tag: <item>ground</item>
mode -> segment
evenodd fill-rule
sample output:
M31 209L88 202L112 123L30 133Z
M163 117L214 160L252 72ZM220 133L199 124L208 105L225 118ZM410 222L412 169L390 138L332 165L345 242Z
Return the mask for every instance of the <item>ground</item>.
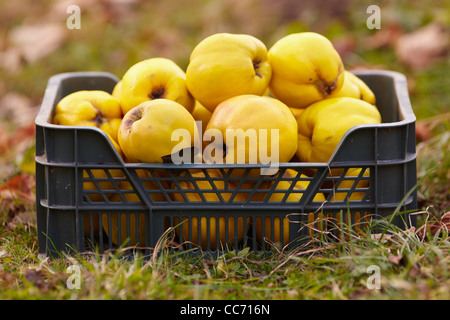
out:
M315 1L224 0L164 1L114 0L92 1L0 1L0 162L0 299L32 299L37 297L55 299L354 299L450 299L448 232L441 217L450 210L449 186L450 99L449 92L449 4L441 1L382 1L378 3L380 28L371 29L368 21L373 21L375 11L366 11L373 1L328 0L317 6ZM40 260L37 254L35 205L34 148L34 123L49 77L57 73L76 71L107 71L120 77L131 64L152 56L162 56L175 60L183 69L187 66L190 50L206 35L221 31L252 34L270 46L275 40L288 33L305 31L321 32L331 40L341 55L347 69L382 69L398 71L406 75L411 102L416 117L417 159L419 206L416 213L421 224L436 222L428 233L418 233L417 229L399 230L383 237L347 230L343 239L314 239L317 245L288 253L280 252L275 246L272 255L262 257L252 252L231 253L213 260L194 258L186 260L162 250L163 254L148 260L138 257L125 264L119 255L86 257L80 256ZM68 289L67 282L71 265L80 266L82 284L79 290ZM371 290L367 281L371 273L368 268L374 264L381 269L381 289ZM66 11L74 2L80 9L80 29L70 29L71 11Z

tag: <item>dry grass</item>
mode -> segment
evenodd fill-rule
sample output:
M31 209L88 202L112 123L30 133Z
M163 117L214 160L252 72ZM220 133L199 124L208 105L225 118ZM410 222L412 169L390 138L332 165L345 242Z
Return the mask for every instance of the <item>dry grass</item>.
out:
M402 63L396 56L394 26L398 23L406 34L434 20L448 24L449 16L444 4L427 1L382 2L382 26L378 38L390 40L384 43L376 42L377 30L368 30L366 26L366 7L373 2L339 1L328 0L324 9L313 1L202 0L186 1L79 1L82 14L82 30L67 30L65 25L68 15L65 10L70 1L0 1L0 150L0 182L8 181L18 173L32 174L34 149L33 132L27 133L38 109L49 77L59 72L99 70L110 72L120 77L131 64L152 56L166 56L185 68L191 49L201 39L211 33L224 31L253 34L269 45L286 33L311 30L325 34L337 45L348 68L379 68L400 71L408 76L411 101L419 122L424 124L431 135L417 146L420 207L417 213L423 223L428 223L449 211L449 130L448 115L442 116L450 104L448 92L448 59L433 61L424 69L415 69ZM125 259L120 253L65 256L52 260L39 257L32 187L25 199L1 193L0 222L0 299L244 299L264 300L329 299L450 299L449 231L442 227L437 234L418 233L416 229L400 230L385 222L388 232L381 237L371 235L371 227L356 233L350 226L341 231L342 237L335 238L322 233L321 237L306 239L306 245L293 251L282 251L275 243L271 254L261 254L244 250L209 259L199 256L180 255L170 250L166 238L161 238L158 254L149 258L136 254ZM13 33L24 26L39 26L50 24L63 33L60 39L53 32L48 37L52 42L38 52L36 60L26 59L29 48L15 44ZM68 266L79 266L82 284L79 290L68 288ZM381 289L369 289L370 265L380 269ZM34 48L40 48L38 40ZM45 54L50 45L53 49Z

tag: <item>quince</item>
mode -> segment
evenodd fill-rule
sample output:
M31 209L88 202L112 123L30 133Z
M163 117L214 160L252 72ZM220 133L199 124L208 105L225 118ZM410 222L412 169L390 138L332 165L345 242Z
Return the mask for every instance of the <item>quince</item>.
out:
M158 99L147 101L130 110L124 117L118 133L118 140L125 156L130 162L162 163L164 156L170 155L185 148L191 148L198 137L198 130L194 119L190 113L181 105L174 101L166 99ZM173 136L176 132L187 133L188 137L179 142Z
M273 191L268 200L270 202L283 202L287 203L292 202L298 203L304 194L292 192L289 190L306 190L310 182L305 180L298 180L292 187L293 181L285 180L280 180ZM281 233L280 218L273 218L274 237L271 239L271 233L272 223L270 217L264 217L264 237L272 240L274 242L280 242L281 239L280 235ZM286 169L282 176L285 179L307 178L307 176L303 174L299 175L297 171L293 169ZM283 220L283 244L285 245L289 243L289 218L285 217ZM262 239L262 219L257 218L255 226L257 239ZM313 199L313 201L324 202L326 199L322 193L317 193ZM274 180L269 187L270 190L275 182Z
M114 87L112 92L111 95L116 98L116 99L120 101L121 93L121 91L122 81L118 81Z
M185 73L176 63L171 60L166 58L157 57L144 60L137 63L130 67L125 73L120 81L116 86L114 94L119 99L124 115L133 108L144 102L159 99L166 99L174 101L180 104L190 112L194 108L195 101L186 86L186 77Z
M213 114L200 103L201 102L196 101L193 111L191 113L195 120L201 122L202 128L202 132L207 125L212 115ZM200 132L200 127L199 130Z
M305 109L301 108L290 108L290 109L293 114L296 120L297 118L298 120L298 118L300 115Z
M369 187L369 180L367 179L370 175L369 169L367 169L361 174L361 168L349 168L345 174L345 179L342 179L338 185L334 194L333 193L332 201L346 201L347 199L351 201L359 201L363 199L367 192L361 191L354 191L349 196L347 191L342 191L342 189L348 189L352 188L356 181L356 178L360 176L365 178L360 179L357 183L355 187L356 189L367 188ZM355 179L349 179L353 177ZM339 176L335 177L338 178Z
M189 90L196 99L209 110L212 112L218 104L225 100L238 95L247 94L263 95L267 89L271 74L271 68L267 60L267 48L260 40L252 36L243 34L218 33L210 36L201 41L194 49L191 54L189 64L186 71L186 79Z
M305 32L287 35L276 42L268 51L268 59L272 69L272 77L269 86L271 92L275 97L283 102L290 107L295 108L304 108L311 104L324 98L335 91L340 89L344 80L344 67L341 58L330 41L325 37L319 34L312 32Z
M91 169L90 172L83 170L83 177L86 181L83 181L83 188L87 195L90 201L95 202L104 202L111 197L111 193L107 191L115 190L115 187L112 181L110 181L110 175L112 179L124 177L123 171L119 169L115 169L107 170L109 174L103 169ZM106 199L102 196L102 192L106 198ZM89 192L94 191L96 192Z
M208 249L208 229L209 227L210 250L217 250L216 242L219 241L219 247L227 245L233 246L235 242L235 224L234 217L219 217L218 222L215 217L204 217L194 217L189 220L187 217L183 217L181 223L183 241L189 241L189 230L191 230L192 236L191 242L198 246L199 244L203 251ZM228 183L228 188L225 187L225 183L222 177L214 170L208 170L208 178L203 171L199 172L191 173L192 179L179 181L179 185L183 191L188 203L197 202L202 203L203 201L210 202L229 201L238 202L247 200L247 195L237 192L233 199L231 199L233 188L232 184ZM237 225L237 240L241 241L249 228L249 219L247 219L247 229L244 233L244 223L243 218L238 218ZM174 202L187 202L181 193L173 193ZM176 233L180 236L180 227L176 227ZM198 229L200 223L200 242L198 239ZM227 241L226 224L228 224L228 243ZM219 233L216 232L217 228L216 222L219 224ZM179 220L175 222L179 224Z
M106 235L110 237L113 244L117 245L121 245L125 240L129 240L129 245L133 246L140 245L145 245L146 230L145 215L142 213L131 213L127 219L127 213L112 213L109 220L106 214L102 214L102 225ZM113 194L109 201L113 202L141 202L139 196L133 192L123 192L122 196L118 193ZM124 181L118 184L121 191L127 191L134 190L130 183ZM152 181L147 180L142 182L147 190L153 189L155 190L160 188ZM153 201L165 201L165 196L161 193L152 193L151 198L152 196ZM110 221L111 227L110 229L107 221ZM119 227L120 229L120 239L119 236ZM130 234L127 236L128 229ZM138 227L135 226L137 222Z
M86 179L83 183L83 189L90 201L95 202L100 202L105 203L112 195L107 191L115 190L113 182L109 181L110 175L113 179L124 176L122 170L116 169L109 170L109 175L104 169L91 169L90 172L83 170L83 178ZM84 219L84 232L85 236L90 236L91 227L91 223L88 215L86 215ZM99 226L98 214L93 214L92 225L92 229L94 234L98 234Z
M210 130L219 134L223 139L216 139L205 147L203 154L206 161L211 159L220 160L210 156L209 148L220 150L225 143L226 149L226 163L272 163L287 162L294 156L297 149L297 123L291 111L285 104L278 100L267 96L247 95L241 95L229 99L219 104L213 113L206 129L205 134ZM232 175L240 171L234 169Z
M351 97L363 100L371 104L375 105L376 101L375 95L365 82L364 82L358 77L354 74L346 70L344 72L344 81L342 87L338 90L331 93L327 98L342 97Z
M302 112L297 120L298 126L298 148L296 154L300 161L311 162L327 162L333 153L345 132L356 125L371 124L377 124L381 123L381 115L376 107L360 99L345 97L325 99L312 104Z
M55 113L53 119L54 124L62 125L85 126L91 126L99 128L105 132L112 142L117 151L121 154L121 149L118 143L117 132L122 120L123 115L119 101L107 92L99 90L84 90L71 93L60 100L55 109Z

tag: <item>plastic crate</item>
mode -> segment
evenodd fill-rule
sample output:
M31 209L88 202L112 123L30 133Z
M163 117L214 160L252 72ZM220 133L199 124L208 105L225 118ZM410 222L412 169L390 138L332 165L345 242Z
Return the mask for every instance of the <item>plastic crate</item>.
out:
M312 163L292 162L279 164L280 172L293 169L300 173L296 177L269 176L249 177L247 173L261 165L211 164L125 163L102 130L92 127L60 126L51 124L54 108L62 97L79 90L103 90L111 92L118 79L109 73L97 72L80 72L59 74L50 78L36 123L36 193L38 240L40 253L50 255L73 249L81 252L95 248L100 252L112 250L128 239L128 245L137 245L149 253L167 229L171 226L174 242L183 243L182 250L197 248L203 252L219 252L247 247L255 251L268 249L267 243L280 241L282 245L296 246L298 239L324 228L323 220L340 222L345 218L349 225L362 226L369 220L390 216L397 208L404 214L394 217L393 224L404 228L415 224L414 216L407 213L417 207L416 182L415 117L410 104L405 77L397 72L379 70L355 72L375 93L379 110L383 119L383 124L355 126L345 134L328 163ZM305 190L289 188L282 193L274 187L282 181L309 183ZM352 168L360 169L358 174L351 178L345 174ZM316 201L316 193L322 193L328 201ZM239 168L244 174L236 178L231 173ZM223 174L220 179L210 174L216 169ZM341 174L331 178L330 171L341 169ZM293 201L288 196L293 194L301 195ZM194 172L203 172L204 178L196 176ZM184 187L187 182L191 182L191 190ZM277 202L273 201L275 194L281 195Z

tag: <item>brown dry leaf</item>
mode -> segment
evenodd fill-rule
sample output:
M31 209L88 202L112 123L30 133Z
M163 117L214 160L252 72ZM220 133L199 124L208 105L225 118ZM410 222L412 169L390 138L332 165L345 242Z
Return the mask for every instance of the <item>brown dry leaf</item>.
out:
M417 142L423 142L429 140L432 136L432 131L427 124L421 121L417 121L416 124L416 136Z
M35 185L35 177L30 174L19 174L11 179L0 186L0 205L4 208L12 209L20 207L21 208L25 205L34 203L35 197L34 193Z
M427 236L428 232L431 236L435 236L438 232L446 232L448 235L450 232L450 212L447 212L447 213L443 215L438 219L434 218L432 222L427 222L417 231L417 235L422 239L427 239Z
M14 159L17 157L27 149L34 143L35 129L35 123L31 122L23 126L18 127L14 133L10 134L5 130L0 128L0 155L8 155ZM4 161L11 161L11 159L4 159L0 157L0 164Z
M3 96L0 100L0 119L1 119L13 124L15 127L27 125L32 122L33 122L36 117L39 110L39 106L34 103L30 98L24 95L17 93L13 92L9 92Z
M29 199L30 202L28 204L11 201L7 204L8 214L7 218L4 222L5 230L13 231L15 229L20 226L27 228L31 226L31 227L35 226L37 222L36 218L36 214L34 208L31 204L34 199L32 196L33 199Z
M19 72L23 64L23 60L21 56L20 50L16 48L9 48L4 51L0 51L0 68L4 69L7 73L12 74Z
M352 35L346 35L333 39L333 45L340 56L343 60L345 60L355 52L357 42L356 38Z
M8 37L12 50L16 50L15 52L27 62L34 62L52 53L60 47L64 42L67 36L67 30L64 24L58 23L43 23L41 24L37 24L29 25L27 24L16 27L10 31Z
M386 242L390 241L393 237L393 235L387 234L379 233L375 233L377 234L371 234L371 239L373 240L380 241L381 238L384 242Z
M13 174L17 165L20 165L20 171L28 173L34 173L34 158L31 158L29 152L34 152L33 145L34 147L35 126L34 122L30 122L30 123L21 127L18 127L14 133L10 133L5 129L0 128L0 177L7 177Z
M10 148L8 146L9 142L9 135L7 131L1 125L0 128L0 154L4 154L6 152L4 151Z
M104 21L115 23L122 21L130 21L131 24L135 18L137 5L140 0L103 0L98 2L100 7L98 11L102 14L102 17Z
M7 271L4 271L0 270L0 286L3 288L11 288L16 286L18 281L17 280L16 276L12 273Z
M395 48L396 54L400 62L414 69L423 69L449 54L449 36L450 34L448 28L441 24L437 23L432 23L411 33L402 35L396 43Z
M11 262L11 253L1 249L0 247L0 262L6 263Z
M374 291L373 289L365 288L361 288L354 291L350 292L348 296L349 300L363 300L368 298Z
M415 278L421 275L422 274L420 265L416 263L412 265L410 270L409 271L408 275L412 278Z
M18 148L23 144L27 146L34 140L35 132L35 126L34 122L30 122L30 123L24 125L18 128L15 133L10 136L9 139L9 143L17 149L21 151L22 151L23 148Z
M377 31L372 35L368 37L364 40L364 47L368 49L378 49L384 47L390 47L394 46L403 33L403 30L400 24L396 22L392 22L386 26L381 29Z
M389 261L393 264L399 266L403 258L403 255L401 255L397 256L391 253L389 253Z
M49 282L45 274L40 270L36 270L27 268L24 272L25 279L30 283L34 285L37 288L41 290L47 291L52 288L52 283Z
M34 190L35 184L35 180L34 176L26 174L19 174L1 185L0 186L0 192L7 190L20 193L28 194Z

